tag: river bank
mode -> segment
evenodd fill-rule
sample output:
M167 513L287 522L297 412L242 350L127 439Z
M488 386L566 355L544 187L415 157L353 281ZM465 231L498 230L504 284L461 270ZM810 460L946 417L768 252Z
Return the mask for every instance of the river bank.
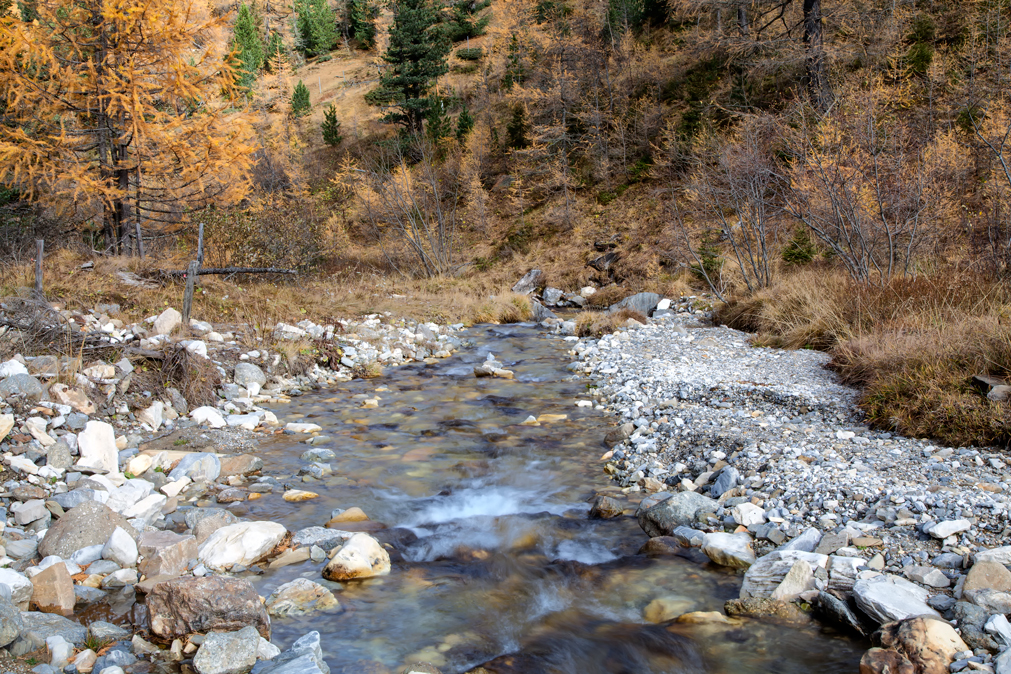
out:
M830 603L829 593L853 612L858 627L868 633L881 624L925 614L950 619L966 645L955 670L985 666L1007 648L1000 618L1007 612L1011 575L1002 563L1011 561L1011 548L1006 547L1009 471L1001 452L984 448L940 448L928 442L872 430L861 422L854 391L839 384L825 367L827 355L807 350L786 351L752 347L746 334L671 315L644 326L575 345L573 370L592 376L598 400L624 424L610 435L604 466L626 493L648 493L636 516L650 535L675 536L682 544L699 547L715 561L746 569L741 598L784 598L804 603ZM1011 655L997 658L996 671L1006 671Z

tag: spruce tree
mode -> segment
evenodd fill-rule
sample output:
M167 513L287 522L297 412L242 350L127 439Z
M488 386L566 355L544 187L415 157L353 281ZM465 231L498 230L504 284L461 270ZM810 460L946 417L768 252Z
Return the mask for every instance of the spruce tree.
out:
M428 136L436 142L452 134L452 126L451 121L445 110L445 100L432 96L429 111L426 117L426 129Z
M456 0L451 7L447 30L449 38L455 43L473 37L483 35L487 26L491 19L490 12L479 18L476 17L480 11L490 6L492 0Z
M346 21L348 30L348 36L357 42L360 48L369 50L375 47L377 31L375 22L378 15L378 7L372 4L367 0L348 0L346 7L347 11Z
M341 124L337 117L335 105L331 103L325 110L325 115L321 127L322 134L324 142L331 147L335 147L341 144L343 137L340 131Z
M466 137L473 129L475 124L475 120L469 112L468 107L464 104L463 108L457 120L456 136L458 141L462 143Z
M528 136L529 126L527 122L525 107L521 104L517 103L513 108L512 115L506 127L508 146L515 149L522 149L528 147L530 143Z
M247 89L251 88L264 62L264 49L257 28L253 13L248 5L241 3L239 8L234 27L232 46L239 52L238 57L241 63L236 75L236 81L239 86Z
M338 34L335 15L327 0L295 0L294 7L299 50L307 57L321 55L329 52L337 42Z
M428 94L439 76L448 72L447 57L452 45L439 24L439 13L432 0L402 0L397 4L395 20L389 31L390 39L389 46L383 58L393 66L382 78L381 85L396 94L395 110L384 117L384 121L403 125L409 133L421 133L425 119L432 107L433 100Z
M293 116L298 117L308 114L311 108L310 98L310 94L308 89L301 79L299 81L292 95L291 104L291 112Z
M520 58L520 44L517 35L514 33L507 49L507 59L505 73L502 84L504 90L509 91L514 84L522 82L524 71Z

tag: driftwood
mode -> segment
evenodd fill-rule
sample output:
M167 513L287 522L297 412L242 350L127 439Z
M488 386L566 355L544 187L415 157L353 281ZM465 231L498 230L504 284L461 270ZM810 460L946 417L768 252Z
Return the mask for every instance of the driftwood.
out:
M218 275L241 274L252 274L269 273L288 274L293 275L298 274L297 270L272 267L225 267L223 268L201 268L197 270L196 275ZM181 277L187 275L187 270L168 270L160 272L165 275L175 277Z

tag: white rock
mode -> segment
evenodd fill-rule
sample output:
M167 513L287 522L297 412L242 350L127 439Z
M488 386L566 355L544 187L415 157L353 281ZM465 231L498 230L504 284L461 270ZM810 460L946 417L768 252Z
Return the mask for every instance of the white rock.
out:
M737 568L749 568L756 560L751 538L747 533L733 534L718 532L707 534L703 537L702 550L713 562L722 565Z
M138 549L135 541L125 530L117 526L105 544L102 550L102 558L110 560L122 567L132 567L137 563L138 555Z
M112 426L105 422L92 420L87 422L84 429L78 436L78 443L80 454L78 464L101 472L114 473L118 471L118 452L114 430Z
M342 581L357 578L365 578L383 575L387 575L390 571L390 561L388 553L377 540L367 534L361 533L356 533L348 539L332 558L323 571L323 577L331 580Z
M262 660L271 660L281 653L279 648L262 637L261 636L257 648L257 659Z
M214 532L199 548L199 559L208 568L218 571L226 571L235 565L250 566L270 553L281 541L287 532L283 525L272 522L242 522L223 527Z
M153 331L154 335L168 335L177 327L182 323L182 316L178 311L171 307L166 309L154 320L153 327Z
M828 556L821 554L799 550L785 550L779 549L760 558L746 571L740 594L741 598L769 598L775 590L782 582L797 561L802 560L807 562L812 568L819 567L826 570L828 563Z
M143 479L129 479L121 486L110 491L106 505L115 512L122 514L129 508L152 493L153 489L153 484Z
M771 594L771 598L776 600L789 601L796 599L800 594L815 588L815 581L812 567L807 561L797 560L793 565L782 581Z
M27 604L31 598L34 588L30 580L25 576L10 569L0 568L0 583L6 585L11 589L12 597L12 602L16 604Z
M925 532L938 539L943 539L961 532L971 529L971 523L966 519L958 519L938 522L925 528Z
M47 424L46 420L38 417L33 417L26 420L25 424L28 429L30 434L44 447L49 447L55 444L56 440L47 434L46 430Z
M143 475L146 471L150 469L153 464L153 458L146 454L139 454L130 458L125 467L125 472L135 476Z
M69 664L70 660L74 652L74 645L61 636L57 635L46 638L45 642L51 656L50 665L60 671Z
M987 622L984 628L986 632L993 634L1000 638L1003 642L1005 646L1011 646L1011 625L1005 616L1001 614L994 614Z
M15 359L11 359L0 364L0 378L4 378L18 374L29 374L29 373L25 365Z
M0 441L4 440L12 429L15 422L14 416L11 414L0 415Z
M10 510L15 516L15 522L19 525L23 526L40 519L46 516L47 511L45 503L42 499L32 499L21 503L16 502L10 506Z
M129 519L140 519L147 523L155 522L161 514L162 509L165 505L167 501L167 496L160 494L151 494L125 510L122 514Z
M157 431L163 422L164 408L164 404L160 401L156 401L146 409L141 411L136 414L137 421L148 425L152 430Z
M975 561L992 561L1007 565L1011 565L1011 546L1004 546L978 552L975 556Z
M78 565L88 565L102 558L104 548L104 544L95 544L97 545L87 546L78 550L71 555L70 561Z
M190 413L190 417L199 424L207 425L213 428L221 428L227 425L220 412L215 408L207 406L203 406L196 409Z
M184 490L192 481L189 477L184 476L176 480L169 482L161 487L160 491L170 498L176 496Z
M671 299L665 298L659 301L656 307L656 309L661 311L670 309L671 303Z
M238 415L234 414L232 415L228 415L225 420L228 426L233 427L239 427L248 430L253 430L260 424L260 416L256 414L248 414Z
M902 578L888 574L883 574L870 578L859 580L854 584L853 593L857 604L864 613L881 624L925 614L939 617L939 614L925 602L929 596L928 591Z
M732 510L732 516L737 523L743 526L747 527L753 524L761 524L765 522L766 518L764 509L756 505L749 502L745 502L734 506Z
M316 424L310 423L299 423L291 422L285 425L285 430L292 433L310 433L322 431L322 427Z
M11 457L8 461L11 468L18 471L32 475L38 474L40 468L27 458L21 455Z

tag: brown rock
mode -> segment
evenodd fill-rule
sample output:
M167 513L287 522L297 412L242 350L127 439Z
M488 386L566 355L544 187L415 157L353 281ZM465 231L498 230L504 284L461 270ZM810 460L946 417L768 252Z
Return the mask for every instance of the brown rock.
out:
M895 652L912 665L913 669L909 670L912 674L947 674L955 655L969 648L950 624L942 620L925 617L916 617L883 625L872 637L872 642L884 649ZM869 673L876 674L885 670L869 669ZM892 668L892 672L902 672L905 670ZM862 659L860 672L865 672Z
M65 564L61 562L52 565L32 578L33 591L30 603L33 607L42 612L59 614L66 617L72 615L76 600L73 581L66 568Z
M41 488L33 485L25 484L17 487L12 490L11 494L14 499L21 502L24 502L35 499L45 499L47 495L47 492Z
M358 507L352 507L334 517L328 522L328 527L331 523L335 524L339 523L368 521L369 519L362 509Z
M904 656L894 650L878 648L870 648L863 656L860 663L859 674L918 674L914 665L907 660Z
M386 525L380 522L370 521L349 522L337 523L332 521L327 523L327 528L338 529L344 531L355 532L374 533L386 529Z
M88 501L71 509L49 528L39 546L39 552L42 557L56 555L65 559L81 548L105 543L118 525L136 539L137 532L124 518L103 504L93 501Z
M1011 573L1002 563L990 561L981 561L976 563L970 568L962 589L963 593L981 589L991 589L1001 592L1011 592Z
M238 519L231 513L226 511L222 511L203 518L193 528L193 534L196 538L198 545L202 545L210 535L222 527L235 523Z
M178 576L186 570L190 562L198 557L198 548L195 536L178 534L168 531L144 532L138 539L138 552L144 558L139 567L141 573L150 576L164 575L169 576Z
M779 600L760 598L747 598L745 599L733 599L726 602L724 606L725 613L729 616L736 616L776 620L791 623L805 624L811 622L811 617L792 603Z
M220 477L226 477L236 475L248 475L257 472L263 468L263 464L262 460L255 456L246 454L232 456L222 457L220 459L221 466Z
M148 608L150 628L152 633L163 639L173 639L195 633L204 633L211 630L226 631L236 631L247 626L254 626L265 639L270 639L270 619L253 585L246 579L213 576L209 577L185 577L160 583L150 590L146 603Z
M639 550L637 554L676 554L684 549L679 543L676 538L668 536L651 537Z
M216 497L216 502L222 504L245 501L247 494L244 490L236 488L228 488L220 492Z
M630 421L608 432L605 436L604 442L609 448L620 443L629 438L636 428Z
M623 509L620 503L614 498L605 495L601 495L596 498L589 514L590 519L610 519L618 517L622 515Z

